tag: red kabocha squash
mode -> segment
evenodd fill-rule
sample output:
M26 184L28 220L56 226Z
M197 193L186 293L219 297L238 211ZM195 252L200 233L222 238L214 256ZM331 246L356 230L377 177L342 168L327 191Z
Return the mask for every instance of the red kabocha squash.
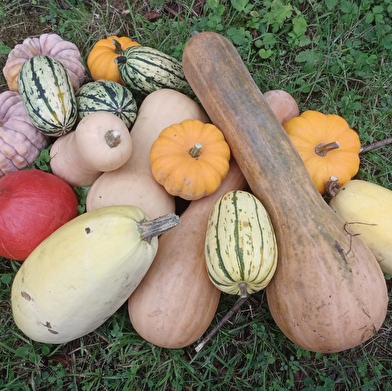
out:
M40 243L58 228L78 215L78 199L71 186L61 179L52 174L36 169L15 171L0 178L0 256L20 261L24 261L36 247Z
M41 55L52 57L56 59L62 63L68 72L73 88L76 90L83 84L86 74L85 68L81 61L81 54L77 46L73 43L64 39L56 33L46 33L36 37L27 37L21 44L17 44L11 51L8 56L6 63L3 69L3 73L10 91L18 91L18 77L19 71L23 64L29 59L36 56Z
M22 99L18 92L12 91L6 91L0 94L0 177L10 173L24 168L33 163L43 149L47 147L49 143L49 139L39 131L32 123L23 105Z

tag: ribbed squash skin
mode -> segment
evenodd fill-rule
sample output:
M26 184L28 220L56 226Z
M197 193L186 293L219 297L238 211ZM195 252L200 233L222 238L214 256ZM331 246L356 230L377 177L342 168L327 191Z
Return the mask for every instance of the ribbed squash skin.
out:
M228 294L243 295L239 285L245 281L248 295L257 292L265 288L273 276L276 269L278 252L274 230L269 216L261 202L249 192L238 190L233 190L221 196L212 209L209 216L205 244L205 253L207 269L210 279L218 289Z
M163 88L169 88L174 89L187 95L194 95L184 75L181 62L173 57L154 48L143 46L133 46L124 50L120 60L118 59L119 74L126 85L134 92L146 95L156 90Z
M71 131L77 119L77 105L74 90L72 86L70 78L64 66L57 60L48 56L35 56L25 62L20 70L18 78L18 89L22 99L25 108L33 124L45 135L58 137Z
M377 259L383 272L392 275L392 191L382 186L363 180L352 180L345 183L334 197L330 201L330 206L346 223L346 231L353 235L358 235L366 243Z
M183 66L186 77L213 123L224 133L233 155L240 167L254 195L262 202L269 214L275 230L279 252L276 273L266 289L270 311L278 326L287 337L298 345L308 350L322 352L335 352L348 349L364 342L374 335L383 323L386 315L388 299L385 278L373 254L358 236L350 237L344 229L344 222L332 210L317 191L301 159L284 130L276 119L235 48L227 39L217 33L203 32L192 37L186 45L183 56Z
M137 103L131 91L124 86L116 82L107 80L99 80L84 84L76 93L76 98L78 110L78 116L80 120L90 113L100 111L106 111L114 114L124 121L128 128L132 126L135 120L137 113Z
M54 232L33 251L16 274L12 287L11 297L13 316L16 324L27 336L36 341L47 343L61 343L70 341L91 332L107 320L127 299L140 282L154 258L158 247L158 241L156 236L149 241L143 240L137 223L143 221L146 217L143 211L134 206L109 206L80 215Z

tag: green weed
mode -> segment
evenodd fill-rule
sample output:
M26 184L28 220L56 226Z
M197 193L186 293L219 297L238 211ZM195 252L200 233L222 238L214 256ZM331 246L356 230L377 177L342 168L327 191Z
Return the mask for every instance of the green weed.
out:
M96 40L111 34L131 36L146 46L155 47L180 59L186 42L194 33L207 30L219 32L233 42L261 91L281 88L291 93L299 103L301 110L311 109L341 114L358 133L363 145L392 136L392 60L392 6L388 0L340 1L336 0L316 1L206 0L202 8L196 12L197 1L131 1L35 0L29 1L5 0L0 7L0 65L4 65L7 55L12 47L28 36L53 31L78 44L84 61ZM162 349L143 340L131 326L125 306L93 333L67 344L51 345L34 342L24 336L13 323L10 301L12 280L21 263L0 258L0 390L40 390L44 391L77 390L180 390L345 391L392 391L392 320L391 303L383 326L374 337L363 345L340 353L326 354L309 352L290 342L277 327L269 312L264 291L253 295L241 309L200 352L196 353L193 346L182 349ZM361 166L357 177L378 183L392 190L392 148L387 146L361 155ZM224 294L211 327L215 325L233 305L236 298ZM49 172L49 150L44 150L33 165ZM80 200L80 212L84 211L87 188L75 189ZM8 89L0 73L0 91ZM153 11L158 14L154 20L145 16Z

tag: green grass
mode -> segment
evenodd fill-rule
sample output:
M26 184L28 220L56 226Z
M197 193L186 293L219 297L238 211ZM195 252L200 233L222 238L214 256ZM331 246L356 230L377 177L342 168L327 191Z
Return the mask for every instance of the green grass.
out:
M0 6L0 68L4 66L9 50L28 36L54 31L77 44L85 59L95 41L108 34L126 35L180 58L185 44L194 31L210 30L219 32L232 40L261 90L281 88L291 93L299 103L301 110L313 109L342 115L359 134L363 145L392 136L392 30L392 7L387 0L339 1L288 1L206 0L203 9L197 9L198 2L180 0L171 3L160 0L142 1L84 1L80 0L42 1L4 0ZM392 308L390 304L385 323L374 337L362 345L340 353L326 354L308 352L288 341L275 324L269 312L264 292L256 293L200 352L196 353L193 346L173 350L158 348L139 337L130 324L125 306L95 332L68 344L50 345L34 342L25 337L13 323L9 298L12 279L19 266L17 262L0 258L0 390L237 390L392 391ZM392 190L392 147L386 146L361 155L361 167L357 177L380 184ZM235 302L236 298L224 294L211 327L215 325ZM152 21L143 17L153 11L161 12L163 16ZM41 168L46 170L48 161L45 153L36 163ZM0 76L0 92L7 89L4 79Z

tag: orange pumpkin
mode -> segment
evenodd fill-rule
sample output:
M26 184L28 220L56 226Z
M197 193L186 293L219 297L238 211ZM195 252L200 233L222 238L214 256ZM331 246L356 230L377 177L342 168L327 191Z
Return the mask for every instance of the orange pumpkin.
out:
M152 173L156 181L162 185L170 195L181 197L186 200L196 200L215 192L229 171L230 149L224 138L223 134L215 125L192 119L188 119L164 129L152 145L150 153L150 160Z
M340 116L335 114L324 114L318 111L308 110L286 122L283 126L300 155L314 183L321 194L325 194L326 190L326 184L331 176L337 177L341 186L358 173L360 161L359 154L361 146L358 134L352 130L346 120Z
M118 70L118 66L114 60L127 48L131 46L140 46L140 43L137 42L128 37L109 36L96 42L89 54L87 60L87 65L93 80L99 80L104 79L113 81L124 84L120 77Z

